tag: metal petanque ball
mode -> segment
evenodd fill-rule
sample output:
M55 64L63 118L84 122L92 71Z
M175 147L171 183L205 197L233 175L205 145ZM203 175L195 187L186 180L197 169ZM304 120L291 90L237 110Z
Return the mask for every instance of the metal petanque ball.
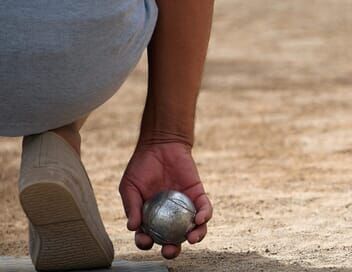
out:
M143 218L142 231L152 237L153 241L159 245L172 244L176 245L180 244L186 240L186 234L192 230L195 227L194 220L196 214L196 210L192 202L185 194L175 191L167 191L159 193L151 199L145 202L143 209Z

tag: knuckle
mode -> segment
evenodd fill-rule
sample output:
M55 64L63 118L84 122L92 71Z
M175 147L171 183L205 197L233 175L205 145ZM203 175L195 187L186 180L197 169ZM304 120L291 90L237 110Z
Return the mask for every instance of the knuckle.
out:
M125 192L125 190L121 185L118 189L118 191L122 197L122 199Z

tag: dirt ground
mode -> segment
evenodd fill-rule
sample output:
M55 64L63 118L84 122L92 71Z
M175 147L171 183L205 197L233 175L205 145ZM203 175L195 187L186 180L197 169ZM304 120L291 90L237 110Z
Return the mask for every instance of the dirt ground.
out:
M216 11L212 39L198 109L194 154L207 190L215 208L215 215L210 224L208 236L201 244L194 246L185 244L183 253L177 260L166 262L175 271L298 271L318 272L333 271L352 272L352 134L352 2L348 0L297 0L293 1L271 0L216 0ZM126 222L117 188L123 170L133 150L146 91L145 57L118 94L91 116L83 132L83 160L92 180L103 217L116 249L117 256L129 259L161 259L157 247L148 253L138 251L133 244L133 234L124 229ZM20 139L0 138L0 255L27 255L27 223L18 201L17 184L20 150Z

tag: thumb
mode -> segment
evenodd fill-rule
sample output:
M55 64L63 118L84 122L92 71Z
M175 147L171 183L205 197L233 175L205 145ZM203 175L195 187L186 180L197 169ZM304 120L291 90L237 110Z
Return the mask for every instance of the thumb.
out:
M136 231L140 227L142 219L142 212L141 212L143 204L143 200L142 199L139 191L134 185L129 182L125 183L122 181L119 189L124 207L126 215L128 219L127 228L131 231Z

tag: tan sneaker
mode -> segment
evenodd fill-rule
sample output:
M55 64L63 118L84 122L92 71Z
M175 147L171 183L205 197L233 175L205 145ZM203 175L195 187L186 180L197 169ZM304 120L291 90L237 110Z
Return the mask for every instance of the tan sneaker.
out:
M52 132L47 132L42 134L26 137L23 142L23 149L19 183L20 199L23 208L30 222L30 255L37 270L46 271L56 271L80 269L105 268L110 266L114 257L114 251L112 243L107 234L100 216L92 187L90 181L78 155L74 150L63 138Z

